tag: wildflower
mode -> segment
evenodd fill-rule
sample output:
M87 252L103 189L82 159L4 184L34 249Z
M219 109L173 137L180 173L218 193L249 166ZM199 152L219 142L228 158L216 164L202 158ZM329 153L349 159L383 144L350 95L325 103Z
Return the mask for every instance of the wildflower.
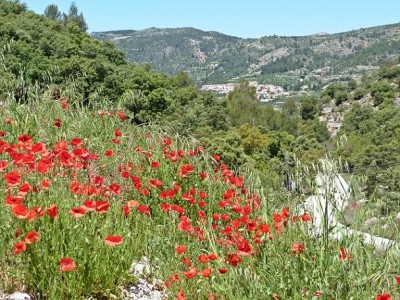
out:
M397 285L400 285L400 276L395 276L395 279L397 283Z
M119 120L126 120L127 117L126 116L123 112L119 112L117 113L119 118L121 119Z
M19 204L18 204L13 207L13 215L20 219L24 219L27 218L30 212L28 208L23 205Z
M71 271L72 270L76 267L75 264L74 260L70 258L63 258L59 260L60 267L60 271L65 272Z
M62 120L58 118L56 120L55 118L54 125L56 128L60 128L62 125Z
M116 137L121 137L122 136L122 132L118 129L115 129L114 133Z
M105 238L105 244L111 247L117 246L123 242L123 237L121 236L116 236L110 235Z
M340 249L340 255L339 260L340 262L346 260L351 259L352 257L352 255L348 253L347 252L345 248L343 247L341 248Z
M96 212L101 213L106 213L108 211L110 204L108 201L96 201Z
M47 213L49 217L53 219L58 215L59 211L59 210L58 206L53 204L54 205L52 205L47 209Z
M72 138L70 143L72 144L70 145L77 146L79 145L82 144L82 139L78 138Z
M180 290L177 295L177 300L185 300L184 292L181 290Z
M140 204L140 205L137 206L137 209L139 212L148 216L150 216L150 210L149 206Z
M42 180L41 183L43 189L48 189L50 186L50 182L46 180Z
M186 250L186 247L182 245L176 245L175 250L177 254L184 254Z
M222 268L224 267L218 269L218 270L220 274L224 274L228 272L228 269L226 268Z
M206 278L210 276L212 272L212 269L211 268L207 268L205 269L201 272L201 276L204 278Z
M70 213L73 217L77 219L78 218L83 217L85 215L86 211L84 207L78 207L76 208L72 208L70 209Z
M19 242L15 244L14 245L14 254L17 255L25 251L26 249L26 243L24 242Z
M198 256L198 260L202 263L208 263L209 259L207 255L202 254Z
M228 254L228 258L226 260L227 263L235 267L241 262L242 262L242 260L239 255L235 254Z
M117 195L119 195L122 191L120 185L119 185L115 183L111 183L109 187L110 191Z
M36 242L40 237L40 235L35 231L32 231L28 232L25 238L25 243L28 244L32 244Z
M20 177L17 172L13 171L4 176L4 180L6 181L8 186L15 186L19 184L20 182Z
M303 222L305 222L312 221L312 217L306 212L301 216Z
M219 259L218 258L218 257L215 253L211 253L208 255L208 259L212 261L215 260Z
M151 164L151 168L156 169L158 168L160 164L158 162L154 161L152 161Z
M322 291L318 290L314 292L314 296L318 297L322 295Z
M186 272L183 272L183 275L188 279L190 279L196 276L198 271L198 269L196 268L192 268L190 269Z
M375 297L375 300L392 300L392 298L390 294L386 293L384 294L382 294Z
M105 156L110 157L114 156L114 152L111 150L105 150Z
M5 202L6 206L10 206L12 207L16 205L21 205L23 203L24 199L21 197L13 197L9 195L6 196L6 200Z
M18 227L15 231L15 238L17 238L22 234L22 230L19 228Z
M303 253L304 249L304 244L302 243L293 243L292 245L292 249L291 253L297 255Z

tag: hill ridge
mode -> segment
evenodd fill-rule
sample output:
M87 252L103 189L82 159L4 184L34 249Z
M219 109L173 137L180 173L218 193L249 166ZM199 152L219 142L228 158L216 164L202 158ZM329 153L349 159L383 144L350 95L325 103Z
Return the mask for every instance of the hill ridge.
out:
M317 90L328 83L337 80L353 78L359 79L365 74L367 69L376 68L388 61L396 59L400 50L400 23L395 23L324 35L316 34L304 36L266 36L256 39L235 37L215 31L205 31L192 27L168 28L150 28L142 30L99 32L92 33L92 37L102 40L111 40L120 50L124 51L129 61L140 64L146 63L156 70L170 74L174 74L182 70L188 72L198 85L230 82L245 79L279 85L289 90L299 90L303 88Z

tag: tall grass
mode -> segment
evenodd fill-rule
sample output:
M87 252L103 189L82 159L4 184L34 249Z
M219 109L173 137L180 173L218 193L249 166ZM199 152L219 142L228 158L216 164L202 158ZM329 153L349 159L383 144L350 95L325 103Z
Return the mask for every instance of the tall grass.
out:
M295 208L299 202L288 195L277 195L254 175L238 174L203 150L200 146L156 126L133 126L129 121L129 114L121 108L91 106L90 110L68 98L57 100L44 97L38 101L19 105L11 101L5 101L0 111L0 182L1 186L0 219L0 282L4 290L15 291L27 285L29 292L38 299L83 299L87 297L122 297L120 287L136 283L130 272L132 261L148 257L152 266L148 279L156 277L162 279L171 298L187 299L373 299L384 292L391 293L393 299L400 297L395 278L399 269L398 259L392 253L378 253L362 244L359 240L350 238L340 242L329 239L310 238L308 232L309 218L305 215L297 215ZM123 240L111 246L106 240L111 235ZM60 259L72 259L73 264L60 266ZM32 242L27 234L36 232L39 238ZM11 181L10 176L15 171L18 175L16 181ZM177 253L177 245L186 251ZM23 243L27 249L18 251ZM60 211L55 215L54 206Z

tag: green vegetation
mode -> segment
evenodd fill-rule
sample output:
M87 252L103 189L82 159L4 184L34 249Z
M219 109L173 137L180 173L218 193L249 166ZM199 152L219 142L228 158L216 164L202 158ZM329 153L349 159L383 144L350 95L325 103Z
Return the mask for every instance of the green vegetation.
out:
M126 54L128 60L135 63L149 63L153 69L172 75L179 71L184 70L192 77L197 85L219 83L224 83L246 79L283 86L286 90L299 91L301 87L307 85L310 91L318 91L325 85L335 81L350 78L359 78L372 70L376 70L388 61L394 61L397 57L400 50L400 42L398 38L398 32L399 24L392 24L330 35L292 36L270 36L257 39L242 39L215 32L206 32L192 28L162 29L152 28L139 31L126 30L105 32L96 32L91 35L101 40L110 40Z

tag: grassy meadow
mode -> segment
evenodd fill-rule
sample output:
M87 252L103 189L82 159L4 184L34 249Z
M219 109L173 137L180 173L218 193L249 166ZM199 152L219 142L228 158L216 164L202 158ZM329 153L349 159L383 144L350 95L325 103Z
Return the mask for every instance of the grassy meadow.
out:
M169 299L400 299L400 289L396 280L400 274L398 257L391 253L377 253L353 237L341 242L327 239L311 239L307 233L312 216L296 214L294 202L289 196L277 195L254 175L234 171L219 161L218 153L209 153L195 142L181 138L171 131L154 125L132 126L128 112L119 107L104 105L88 109L68 98L53 99L45 96L39 101L21 104L5 100L0 109L0 181L1 186L0 219L0 282L2 291L11 292L24 289L36 299L117 299L121 298L121 287L137 282L130 272L132 262L145 256L149 258L152 268L145 276L148 280L161 279Z

